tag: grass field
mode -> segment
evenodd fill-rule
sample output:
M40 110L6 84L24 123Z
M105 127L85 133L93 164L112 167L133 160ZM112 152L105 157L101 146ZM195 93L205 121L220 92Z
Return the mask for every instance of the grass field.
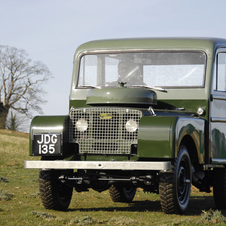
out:
M155 194L145 193L139 188L133 202L129 204L121 203L114 203L110 198L108 191L100 193L90 190L89 192L73 193L72 201L67 212L63 212L43 209L39 195L38 170L23 169L24 160L35 159L39 158L28 157L28 134L18 133L11 133L0 129L0 221L0 225L33 225L31 226L40 225L124 225L170 225L226 225L226 211L221 212L215 209L212 193L208 194L199 192L193 187L189 207L185 215L167 215L162 212L160 207L159 196Z

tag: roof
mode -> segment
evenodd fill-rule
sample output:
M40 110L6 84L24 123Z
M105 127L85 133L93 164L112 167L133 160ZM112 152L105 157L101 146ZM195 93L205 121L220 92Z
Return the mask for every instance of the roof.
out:
M210 58L217 48L222 47L226 47L226 39L214 38L132 38L130 39L117 39L101 40L91 41L83 44L78 47L76 51L76 56L81 53L101 51L115 51L136 50L196 50L205 51Z

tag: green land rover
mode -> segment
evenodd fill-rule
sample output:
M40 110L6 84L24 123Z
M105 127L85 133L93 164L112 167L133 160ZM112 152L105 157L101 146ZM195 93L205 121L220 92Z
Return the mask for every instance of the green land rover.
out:
M105 40L88 42L79 46L75 54L68 115L60 116L37 116L32 120L30 128L30 156L41 156L41 161L25 161L25 168L33 168L40 169L39 177L41 201L46 209L66 210L70 204L73 188L78 192L85 191L91 188L99 192L109 189L111 199L115 202L132 202L138 187L148 192L159 193L162 210L166 213L182 213L186 211L189 201L192 184L203 192L209 192L212 186L215 203L218 209L226 209L226 58L226 40L211 38L167 38L153 39L154 38L137 39Z

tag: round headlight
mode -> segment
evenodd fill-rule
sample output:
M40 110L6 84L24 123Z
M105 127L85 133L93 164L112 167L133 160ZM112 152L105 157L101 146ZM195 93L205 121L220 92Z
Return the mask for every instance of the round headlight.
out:
M132 119L131 119L127 121L125 127L128 132L134 132L138 129L138 125L136 121Z
M76 122L76 127L78 131L83 132L87 130L88 126L88 124L86 120L82 118L80 119Z

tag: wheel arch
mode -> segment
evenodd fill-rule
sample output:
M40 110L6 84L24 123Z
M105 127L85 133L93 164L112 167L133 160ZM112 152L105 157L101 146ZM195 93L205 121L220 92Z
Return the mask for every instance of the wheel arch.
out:
M185 135L181 141L180 146L185 146L187 149L188 153L190 157L191 162L193 165L199 163L198 155L198 151L195 143L192 137L188 135Z
M203 164L204 162L204 133L204 120L200 119L192 118L179 118L176 125L175 144L175 157L176 159L180 146L182 145L186 146L188 153L189 153L192 164Z

